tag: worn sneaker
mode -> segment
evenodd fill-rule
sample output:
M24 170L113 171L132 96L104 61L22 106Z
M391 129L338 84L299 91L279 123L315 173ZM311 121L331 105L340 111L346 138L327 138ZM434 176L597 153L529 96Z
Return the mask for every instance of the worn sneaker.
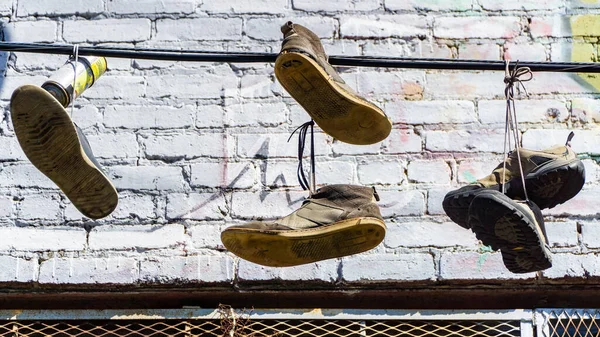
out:
M254 222L242 225L236 225L226 228L221 235L222 242L229 251L244 259L261 265L277 267L293 266L360 253L374 248L384 239L386 228L378 207L375 202L379 200L377 193L373 188L349 185L331 185L320 188L304 202L300 209L283 218L270 222Z
M65 194L77 209L84 215L90 218L97 219L108 215L117 207L118 199L116 190L94 157L88 142L82 132L72 121L64 107L49 93L42 88L32 85L25 85L16 89L12 94L10 106L13 125L18 140L24 152L33 165L54 182Z
M278 56L275 65L275 74L278 80L289 93L308 113L323 131L342 142L361 145L376 143L386 138L391 131L392 123L381 109L360 96L347 85L328 62L328 58L318 37L310 30L300 25L288 22L280 28L284 36L281 52Z
M540 151L536 151L519 148L528 197L542 209L551 208L572 198L580 191L585 182L585 171L583 163L577 157L569 145L554 147ZM502 163L489 175L472 184L457 189L446 194L442 205L447 215L455 222L465 228L469 228L467 222L468 209L471 202L476 195L485 190L502 191L502 182L506 181L505 192L508 197L514 199L525 199L518 162L517 152L513 151L506 159L506 171Z
M552 267L550 252L548 246L543 217L539 208L535 203L531 202L513 200L500 192L491 190L484 190L474 197L469 208L468 224L477 237L484 244L492 247L492 249L501 251L504 263L508 270L514 273L525 273L543 270Z

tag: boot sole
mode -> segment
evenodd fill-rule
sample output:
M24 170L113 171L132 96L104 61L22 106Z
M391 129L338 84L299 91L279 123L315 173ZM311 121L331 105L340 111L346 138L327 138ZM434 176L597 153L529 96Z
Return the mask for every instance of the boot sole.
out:
M359 145L373 144L381 141L387 137L391 131L392 123L382 111L373 107L367 102L361 98L348 92L334 81L317 62L306 55L294 52L285 52L278 56L275 65L275 74L278 80L288 92L307 112L323 131L342 142Z
M370 250L380 244L385 237L386 227L383 221L376 218L363 217L350 219L337 222L331 225L308 229L283 231L267 231L255 229L238 229L224 230L221 235L221 239L224 245L229 251L242 258L251 262L270 267L283 267L300 265L328 259L341 257L356 254Z
M484 193L473 199L469 213L469 223L477 238L484 244L492 247L492 249L501 251L504 263L508 270L514 273L527 273L546 269L552 266L550 254L545 244L541 238L543 234L540 228L533 222L519 209L503 198L503 196L500 192L496 193Z
M116 208L118 201L117 192L108 178L92 162L85 153L82 147L74 125L66 110L57 100L42 88L31 85L25 85L16 89L12 95L10 105L12 121L17 138L25 154L32 164L55 183L82 214L94 220L108 215Z
M543 167L538 171L530 173L526 176L525 182L529 199L538 205L540 209L552 208L569 200L575 196L581 189L585 182L585 172L584 165L578 158L569 161L561 160ZM454 222L469 230L468 221L468 210L472 200L481 192L487 190L500 190L500 186L497 185L491 188L483 188L460 193L449 192L444 199L442 204L445 212ZM506 195L512 198L517 198L524 199L525 195L522 186L521 178L514 178L505 184Z

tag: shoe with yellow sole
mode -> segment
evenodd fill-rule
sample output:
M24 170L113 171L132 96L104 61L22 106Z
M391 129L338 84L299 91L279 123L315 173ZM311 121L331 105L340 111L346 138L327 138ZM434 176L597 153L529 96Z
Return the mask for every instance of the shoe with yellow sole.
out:
M266 266L278 267L293 266L356 254L372 249L381 243L385 235L386 227L376 203L378 196L373 188L350 185L331 185L320 188L304 202L300 208L284 218L269 222L256 222L228 227L221 233L221 239L225 247L234 254L251 262Z
M322 130L338 140L346 143L360 145L373 144L381 141L389 135L392 127L392 123L381 109L372 103L361 97L347 85L328 62L328 58L318 36L308 29L302 26L288 21L281 29L284 36L281 52L278 56L275 65L275 74L278 80L287 91L307 112Z
M16 89L12 95L10 105L12 121L16 135L22 149L32 164L56 184L79 211L87 217L94 219L106 217L116 208L118 201L117 191L94 157L88 142L82 132L72 121L62 104L46 90L33 85L25 85Z

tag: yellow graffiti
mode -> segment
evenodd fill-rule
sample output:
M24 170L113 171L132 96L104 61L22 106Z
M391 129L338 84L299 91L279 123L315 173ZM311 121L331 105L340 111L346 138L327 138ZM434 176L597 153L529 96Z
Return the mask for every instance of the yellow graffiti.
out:
M600 15L580 15L571 17L570 20L571 34L577 42L574 41L571 47L571 61L576 62L597 62L597 57L594 44L600 36ZM578 76L596 89L600 91L600 78L595 74L583 73L579 73ZM596 0L592 1L582 1L590 4L596 2Z

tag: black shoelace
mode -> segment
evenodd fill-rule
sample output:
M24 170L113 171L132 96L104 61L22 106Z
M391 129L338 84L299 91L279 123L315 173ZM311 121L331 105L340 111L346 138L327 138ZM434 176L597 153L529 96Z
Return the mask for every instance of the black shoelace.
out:
M314 139L314 122L315 121L311 120L305 123L304 123L293 131L288 139L288 143L293 135L298 131L299 135L298 148L298 160L299 162L297 170L297 175L299 182L301 186L304 190L309 190L312 196L314 192L315 186L315 162ZM306 176L303 165L303 159L306 140L306 135L310 127L311 141L310 167L311 179L310 183Z

